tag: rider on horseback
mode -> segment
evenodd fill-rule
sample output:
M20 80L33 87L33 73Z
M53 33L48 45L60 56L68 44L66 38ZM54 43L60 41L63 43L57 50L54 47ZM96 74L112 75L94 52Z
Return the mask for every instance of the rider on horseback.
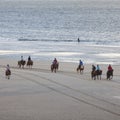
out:
M92 65L92 69L91 76L93 80L93 77L95 81L96 77L98 78L96 79L101 79L102 71L99 66L100 65L97 65L97 69L94 65Z
M54 58L53 63L53 65L57 64L58 62L56 58Z
M109 63L107 74L107 79L109 79L109 80L113 78L113 69L111 65Z
M112 66L109 64L108 68L108 72L113 70Z
M31 61L31 57L29 55L28 60L29 61Z
M54 59L51 66L51 71L53 72L54 71L55 73L57 69L58 71L58 68L59 64L56 58L54 58Z
M100 69L99 65L97 65L96 70L98 73L100 70Z
M21 56L21 61L23 61L23 56Z
M79 62L79 68L83 67L83 63L81 59Z
M92 71L93 73L96 69L95 65L92 65Z
M10 72L10 68L9 64L7 64L6 71L8 71L9 70Z

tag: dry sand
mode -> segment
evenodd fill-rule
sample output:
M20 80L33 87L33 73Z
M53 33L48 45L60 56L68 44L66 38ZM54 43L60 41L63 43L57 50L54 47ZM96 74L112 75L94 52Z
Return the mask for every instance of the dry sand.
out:
M34 61L33 69L28 69L25 65L25 69L19 69L17 65L17 61L8 59L0 59L0 120L120 120L120 65L113 66L114 70L114 78L111 80L106 80L107 65L100 65L103 71L102 80L91 80L90 73L91 69L91 65L85 65L85 70L83 74L76 73L76 68L78 64L72 63L64 63L60 62L59 70L55 73L51 73L50 68L51 62L45 61ZM5 74L5 66L9 63L11 68L12 74L10 80L6 79Z

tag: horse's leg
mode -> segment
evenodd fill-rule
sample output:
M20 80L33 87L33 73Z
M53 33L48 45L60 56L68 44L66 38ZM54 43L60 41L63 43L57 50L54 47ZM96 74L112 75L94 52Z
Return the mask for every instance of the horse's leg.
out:
M82 74L82 70L83 71L81 67L80 69L80 74Z
M111 79L113 79L113 74L112 77Z
M96 75L97 74L93 73L94 80L96 80Z
M94 72L91 72L91 76L92 80L94 79L95 80Z
M83 73L83 68L82 70L82 75Z
M108 75L108 80L112 79L111 78L111 75L109 73Z
M24 69L24 65L22 65L23 70Z
M78 73L79 69L79 68L76 69Z
M10 79L10 75L8 75L8 79Z
M51 72L53 72L53 65L51 65Z
M55 74L56 72L56 67L54 70Z
M111 80L113 76L111 75L110 74L109 80Z
M99 80L99 75L97 75L97 79Z
M106 73L106 78L108 81L108 73Z
M107 74L107 80L110 80L110 75L108 71Z
M54 65L54 71L56 74L56 65Z
M19 64L19 68L21 68L21 64Z
M83 74L83 70L81 70L81 74Z

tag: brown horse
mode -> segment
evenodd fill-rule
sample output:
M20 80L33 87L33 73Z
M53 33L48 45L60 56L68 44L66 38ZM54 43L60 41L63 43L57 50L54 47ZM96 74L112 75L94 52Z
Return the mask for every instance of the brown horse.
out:
M76 70L78 71L76 72L80 71L80 73L83 73L84 69L84 66L81 66L79 65Z
M32 68L33 64L33 61L32 60L28 60L27 62L27 66L29 66L29 68Z
M6 78L9 79L10 79L11 71L9 69L5 71Z
M107 79L110 80L113 78L113 70L109 71L107 71L106 76L107 74Z
M96 71L92 71L91 74L92 79L96 80L96 75L98 80L99 78L101 81L102 70L94 70Z
M19 62L18 60L18 65L20 69L21 67L24 68L24 66L26 63L26 61L24 60L20 60Z
M53 72L53 70L56 74L56 69L57 71L59 67L59 63L55 64L52 64L51 67L51 72Z

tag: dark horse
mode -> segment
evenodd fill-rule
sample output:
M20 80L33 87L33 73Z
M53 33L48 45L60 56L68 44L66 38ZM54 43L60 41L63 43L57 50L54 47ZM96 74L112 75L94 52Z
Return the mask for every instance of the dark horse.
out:
M59 63L55 63L57 64L52 64L51 67L51 72L53 72L53 70L56 74L56 69L57 71L59 67Z
M113 70L107 71L107 72L106 76L107 74L107 79L111 80L113 77Z
M30 69L31 66L31 69L33 65L33 61L32 60L28 60L27 63L27 67L28 65Z
M6 78L9 79L10 79L11 71L9 69L5 71Z
M18 65L20 69L21 67L24 68L24 66L26 63L26 61L24 60L20 60L19 62L18 60Z
M96 71L92 71L91 74L92 79L96 80L96 76L98 80L99 78L101 81L102 70L94 70Z
M76 72L80 71L80 73L83 73L84 69L84 66L81 66L79 65L76 70L78 71Z

